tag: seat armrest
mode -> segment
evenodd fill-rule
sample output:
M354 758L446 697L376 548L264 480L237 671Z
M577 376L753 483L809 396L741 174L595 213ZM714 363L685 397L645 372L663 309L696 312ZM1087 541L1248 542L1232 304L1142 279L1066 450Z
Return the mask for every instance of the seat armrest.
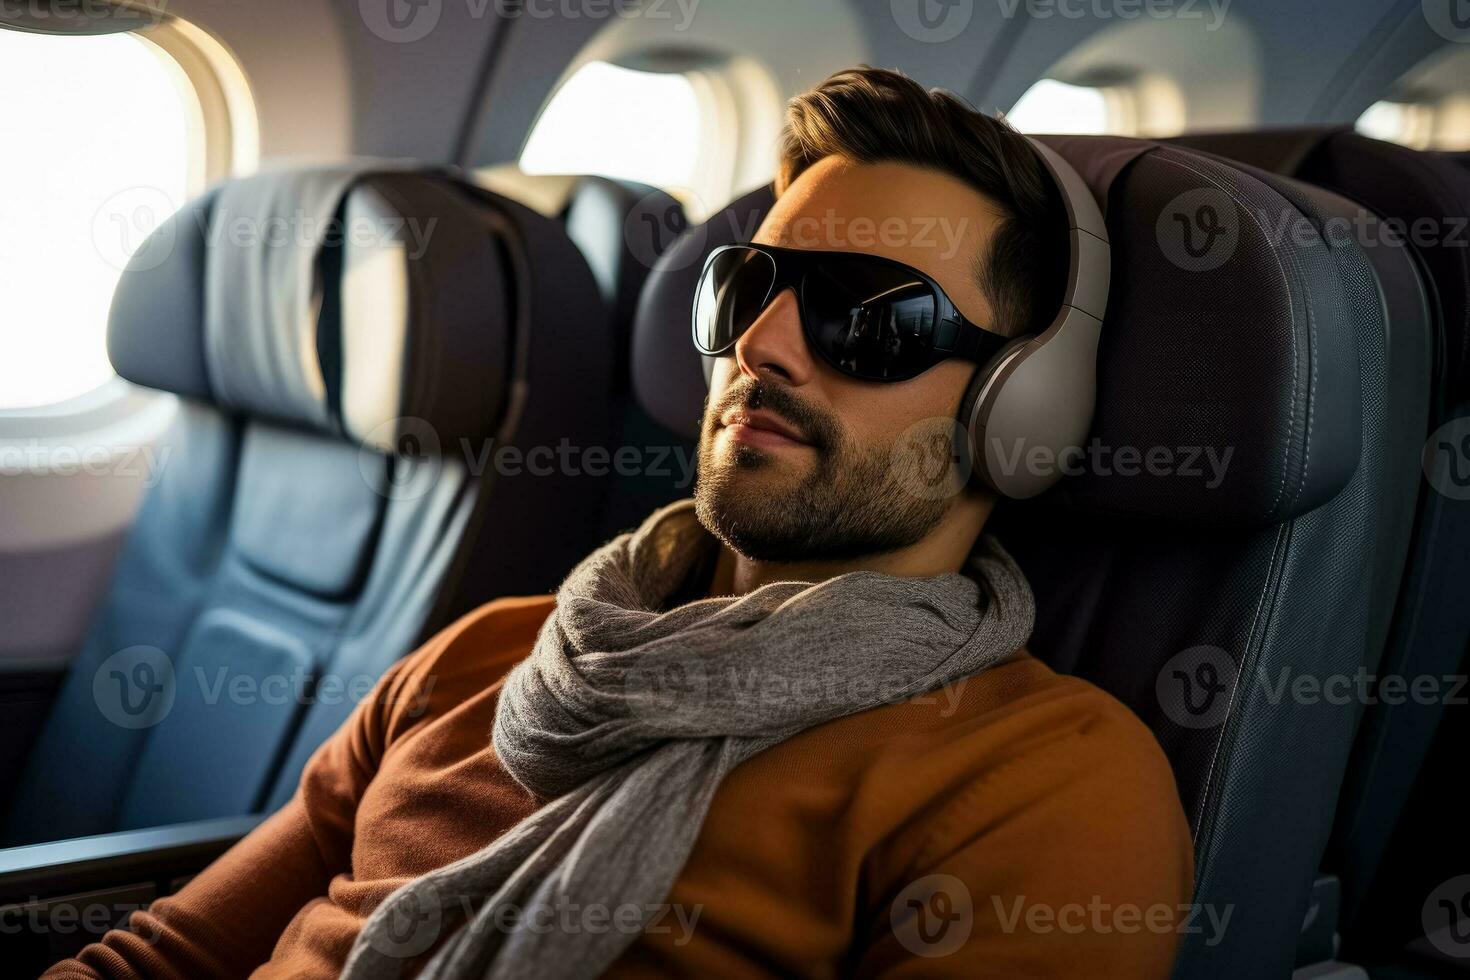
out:
M54 896L140 882L158 882L160 895L167 893L169 883L198 872L262 822L264 815L252 814L55 841L0 850L0 905L34 902Z

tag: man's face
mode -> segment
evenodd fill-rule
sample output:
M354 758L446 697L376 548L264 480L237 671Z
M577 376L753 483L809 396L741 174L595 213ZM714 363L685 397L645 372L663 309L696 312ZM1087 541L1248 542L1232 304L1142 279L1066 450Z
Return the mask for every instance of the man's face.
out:
M976 364L948 359L908 382L868 383L841 375L807 347L792 290L776 296L737 343L733 355L717 359L702 425L696 505L702 523L739 554L754 560L779 562L848 560L898 549L919 542L936 527L953 501L953 495L924 492L915 483L910 459L915 433L947 435ZM994 204L958 179L930 170L899 163L863 164L831 156L810 167L779 198L753 240L758 243L801 249L866 252L903 262L932 276L972 323L992 324L992 311L975 274L1001 218Z

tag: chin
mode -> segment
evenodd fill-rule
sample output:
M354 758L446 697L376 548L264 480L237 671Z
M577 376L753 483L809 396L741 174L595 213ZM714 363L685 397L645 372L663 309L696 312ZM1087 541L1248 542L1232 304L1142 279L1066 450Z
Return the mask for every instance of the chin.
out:
M713 455L708 461L708 467L701 467L701 471L709 473L711 481L736 493L748 493L759 487L762 494L780 494L784 490L793 493L812 476L812 464L808 461L744 445L733 445Z

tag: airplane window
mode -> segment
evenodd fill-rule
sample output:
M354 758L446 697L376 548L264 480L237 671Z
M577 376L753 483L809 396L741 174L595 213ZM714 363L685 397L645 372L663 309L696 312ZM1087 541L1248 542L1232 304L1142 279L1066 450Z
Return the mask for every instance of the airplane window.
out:
M191 133L191 109L180 69L153 44L128 34L76 37L0 31L0 141L12 180L0 183L0 409L30 407L61 401L98 387L114 376L104 348L108 305L124 265L149 232L186 199L197 133Z
M702 133L701 104L692 82L682 74L637 71L602 62L591 62L580 69L564 84L542 112L520 158L520 169L529 174L592 174L638 181L667 189L688 187L695 184L699 143Z
M1420 150L1462 151L1470 148L1470 96L1460 93L1451 93L1426 101L1382 100L1368 107L1356 120L1355 127L1358 132L1376 139L1394 142Z
M1411 103L1391 101L1379 101L1370 106L1360 115L1355 124L1356 131L1373 138L1418 147L1428 146L1429 120L1424 106Z
M1165 137L1182 133L1186 127L1187 107L1182 89L1168 74L1116 68L1108 71L1095 70L1091 75L1100 80L1089 84L1065 83L1053 78L1043 78L1024 93L1006 116L1020 131L1032 133L1107 134L1111 135Z
M1043 78L1026 91L1005 116L1019 131L1032 133L1104 134L1118 132L1111 124L1108 95L1102 88L1063 83L1054 79Z
M1451 151L1470 151L1470 80L1470 46L1452 44L1423 59L1390 86L1381 100L1370 105L1356 120L1356 130L1369 137L1398 143L1417 150Z

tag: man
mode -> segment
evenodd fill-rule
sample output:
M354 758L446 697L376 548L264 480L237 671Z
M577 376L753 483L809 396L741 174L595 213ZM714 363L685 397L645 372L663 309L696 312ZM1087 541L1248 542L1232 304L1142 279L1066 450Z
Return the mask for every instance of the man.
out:
M983 528L994 498L973 483L938 492L906 463L912 436L953 418L977 364L956 356L909 364L899 334L911 289L951 301L970 329L1016 336L1051 320L1067 255L1058 196L1033 148L1007 126L895 73L864 68L840 73L790 104L774 207L751 244L712 256L695 306L700 348L717 356L703 426L696 500L671 506L587 558L553 597L499 600L469 615L394 668L308 766L295 799L185 887L47 975L58 977L307 977L644 975L1162 977L1168 974L1192 881L1192 845L1167 762L1148 731L1116 701L1081 680L1057 676L1023 650L1035 609L1025 577Z

